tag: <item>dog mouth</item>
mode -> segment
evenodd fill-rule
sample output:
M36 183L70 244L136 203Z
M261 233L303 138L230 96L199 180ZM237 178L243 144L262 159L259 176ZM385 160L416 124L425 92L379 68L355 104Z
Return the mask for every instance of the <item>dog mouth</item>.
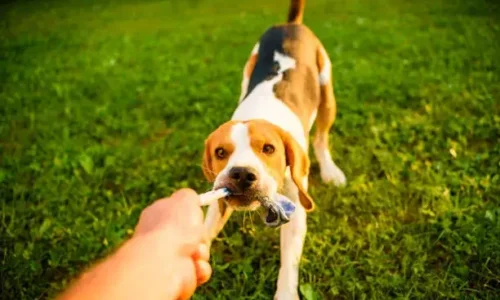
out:
M239 193L241 194L233 194L225 198L225 202L230 206L236 210L247 211L253 211L257 209L262 205L258 198L254 196L250 196L244 193Z
M268 227L278 227L289 222L291 216L295 210L295 206L291 200L280 194L275 194L273 198L266 195L263 195L257 191L250 191L233 190L228 185L223 187L228 190L230 194L224 198L225 202L236 210L248 210L252 211L257 210L263 221Z
M218 189L223 188L227 189L230 193L230 195L224 198L225 202L236 210L254 210L258 208L261 204L261 200L263 197L262 193L258 188L253 188L242 190L236 186L229 184L222 184L222 185L214 187L214 191Z

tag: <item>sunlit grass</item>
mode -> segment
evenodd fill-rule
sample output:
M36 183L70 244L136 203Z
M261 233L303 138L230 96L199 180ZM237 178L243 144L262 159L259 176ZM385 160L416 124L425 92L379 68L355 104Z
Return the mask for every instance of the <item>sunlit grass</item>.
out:
M200 168L203 140L217 125L229 119L238 99L242 67L257 38L267 27L285 19L289 1L238 1L155 1L17 2L0 6L0 198L2 299L35 299L51 297L85 267L111 251L131 234L142 207L182 186L204 191L208 188ZM346 174L349 183L343 190L321 184L315 159L309 185L319 209L309 215L308 230L301 267L300 290L304 299L473 298L498 298L500 291L500 181L500 122L498 101L500 94L500 39L499 8L493 1L341 1L309 0L304 20L323 42L333 61L339 114L331 136L333 157ZM279 231L264 227L257 215L235 213L212 248L213 277L209 283L199 289L194 299L270 299L274 293L279 265Z

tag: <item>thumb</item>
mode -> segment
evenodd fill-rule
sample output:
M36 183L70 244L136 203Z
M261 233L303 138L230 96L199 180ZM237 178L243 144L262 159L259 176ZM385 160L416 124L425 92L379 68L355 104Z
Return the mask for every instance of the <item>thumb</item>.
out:
M173 193L169 198L170 202L173 206L172 209L175 210L198 211L202 212L199 203L199 196L193 189L183 188Z
M176 227L179 233L186 243L198 243L202 242L204 237L203 224L204 217L203 212L199 204L199 196L194 190L185 188L177 191L170 196L168 202L170 214L172 218L170 221L173 226Z

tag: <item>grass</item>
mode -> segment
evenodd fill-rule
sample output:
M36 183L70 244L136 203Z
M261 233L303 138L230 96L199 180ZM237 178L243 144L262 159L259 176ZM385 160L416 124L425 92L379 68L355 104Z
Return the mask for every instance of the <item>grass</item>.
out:
M84 268L107 254L131 234L142 207L182 186L202 191L208 188L200 168L203 140L215 127L229 118L238 98L242 67L255 41L268 26L285 19L289 0L264 1L159 1L84 1L13 2L0 6L0 167L1 299L50 299ZM333 60L336 92L339 109L337 122L331 134L334 158L347 175L348 184L343 190L321 184L316 161L309 182L319 210L309 215L309 228L301 266L300 289L303 299L458 299L498 299L500 295L500 37L499 6L493 1L428 0L422 1L382 0L309 0L304 20L324 43ZM199 290L193 299L270 299L274 292L279 264L279 231L267 228L252 215L235 214L212 249L213 279Z

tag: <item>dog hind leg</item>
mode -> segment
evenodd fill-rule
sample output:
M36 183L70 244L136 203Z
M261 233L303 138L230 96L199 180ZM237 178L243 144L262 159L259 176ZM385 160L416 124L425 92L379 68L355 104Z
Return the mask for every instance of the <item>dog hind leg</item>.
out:
M318 65L320 72L319 77L320 85L321 99L316 118L316 129L313 142L314 152L320 166L321 177L324 183L332 183L338 186L346 185L346 178L344 174L336 165L333 161L329 148L329 132L336 118L336 103L333 89L331 63L329 58L326 52L322 46L318 50Z

